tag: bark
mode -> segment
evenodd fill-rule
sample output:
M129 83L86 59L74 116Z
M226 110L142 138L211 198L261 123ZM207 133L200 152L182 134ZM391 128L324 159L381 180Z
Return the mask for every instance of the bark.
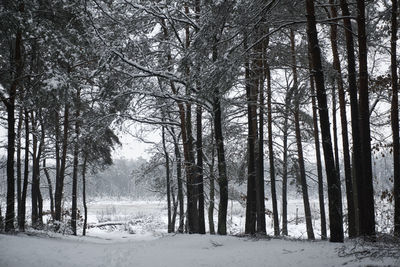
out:
M265 200L264 177L264 146L263 144L264 140L263 135L265 103L264 102L264 83L265 79L264 68L263 64L264 60L263 56L264 52L263 41L262 43L257 44L254 49L257 56L254 60L254 72L255 76L253 91L255 102L251 103L254 105L253 110L255 113L253 118L254 120L253 124L254 128L255 138L254 142L255 150L256 184L256 199L257 221L256 230L257 228L257 233L266 234L265 209ZM259 125L257 125L257 106L259 106ZM259 103L256 102L259 95ZM261 36L262 32L259 33Z
M267 108L268 112L267 116L268 124L268 139L269 161L270 169L271 191L272 203L273 209L274 231L274 236L280 236L279 223L279 216L277 204L277 200L275 180L275 169L274 154L273 145L272 122L272 99L271 78L270 69L268 65L266 67L267 91ZM287 224L286 226L286 235L287 233ZM286 225L287 223L287 216L286 218Z
M82 169L82 198L84 210L84 214L83 231L83 236L87 235L86 234L87 224L87 210L86 191L86 180L87 162L87 156L85 156L84 159Z
M22 127L23 123L23 110L24 109L20 108L18 121L17 132L17 159L16 164L17 164L16 168L17 176L17 217L18 225L20 221L21 223L21 209L23 204L22 201L22 170L21 149L22 151L21 144Z
M72 198L71 221L71 226L73 233L73 235L77 235L77 197L78 175L79 153L79 149L80 143L79 145L80 131L80 104L81 92L80 88L77 88L76 98L75 123L75 134L73 158L73 164L72 187Z
M62 209L62 203L64 183L66 164L67 157L68 139L69 117L69 106L67 102L65 105L64 113L63 130L62 149L62 153L60 161L60 165L59 176L57 180L56 179L55 198L55 220L59 222L61 221Z
M251 74L250 65L249 59L246 59L245 66L245 86L246 90L248 123L248 169L246 209L245 234L255 234L256 230L257 211L256 176L256 160L255 156L256 132L256 126L257 122L256 111L256 94L254 97L254 91L253 78ZM247 44L245 40L245 50L247 50Z
M49 192L50 204L50 209L52 218L54 219L54 202L53 189L51 180L49 172L46 165L46 159L43 159L43 169L47 180Z
M211 154L210 175L210 188L209 199L210 197L209 203L208 216L209 224L209 228L210 234L214 235L215 233L214 218L215 195L215 175L214 171L215 161L215 149L213 139L212 137L211 145ZM214 135L212 127L211 132L212 136Z
M308 189L306 178L304 159L301 135L300 120L300 107L301 95L300 90L298 86L298 82L296 62L295 47L295 33L291 28L290 33L291 50L292 58L293 85L295 95L294 102L295 102L294 113L295 131L297 148L299 169L300 169L300 175L303 201L305 214L307 233L308 239L312 240L315 239L312 224L312 219L310 206L309 202Z
M227 235L227 229L226 225L227 221L228 194L228 181L226 167L225 153L223 136L222 125L221 95L218 87L214 87L213 98L214 131L217 151L218 167L218 180L220 196L219 206L218 213L218 228L217 233L220 235ZM212 56L214 63L218 57L217 40L215 40Z
M367 61L367 42L365 28L365 0L357 0L357 22L358 28L357 28L359 48L359 103L360 133L361 152L362 176L357 176L358 197L359 219L360 228L359 235L362 236L374 238L375 234L375 218L374 207L373 184L372 170L371 153L371 142L369 116L368 76Z
M337 174L340 180L340 178L339 154L338 147L337 126L336 112L337 108L336 101L336 90L334 82L332 84L332 121L333 141L334 151L335 161L336 165L335 166Z
M24 112L25 134L25 140L24 171L24 178L22 191L21 202L22 203L20 213L19 230L24 232L25 228L26 205L26 199L28 186L29 172L29 151L30 141L29 136L30 132L29 123L29 115L27 110L25 108Z
M331 43L333 58L333 66L337 73L337 79L339 100L340 112L341 124L342 136L343 154L344 168L346 187L346 194L348 214L348 227L349 237L351 238L356 236L355 208L354 205L353 184L352 182L351 165L348 136L347 117L346 113L346 109L345 92L343 83L341 66L339 56L337 41L337 24L331 24ZM337 10L333 0L330 0L331 10L331 16L334 18L338 17Z
M329 213L330 225L330 242L343 242L342 204L341 199L341 194L340 181L336 172L332 146L329 122L329 116L326 93L324 82L324 77L322 69L321 56L317 34L314 7L314 2L311 0L306 0L307 22L307 32L312 61L312 73L315 79L317 96L321 130L326 172L328 184Z
M205 234L205 228L204 205L204 188L203 165L203 160L202 127L202 108L199 104L196 109L196 134L197 138L196 142L197 162L197 175L198 199L199 221L199 234Z
M399 129L399 116L398 114L399 110L398 91L397 58L397 51L396 47L397 43L397 35L398 27L397 20L399 13L398 8L398 4L397 0L392 0L391 34L391 58L392 92L391 115L392 126L393 140L393 155L394 177L394 234L398 237L400 237L400 152Z
M313 115L313 131L315 144L316 156L317 165L318 187L319 203L321 222L321 239L327 239L326 218L325 207L324 192L323 181L322 166L320 148L319 134L318 121L318 117L317 112L318 108L316 103L314 78L310 75L310 83L312 99ZM311 58L309 58L309 65L310 69L312 69L311 64ZM309 53L309 57L312 55Z
M183 195L182 174L182 160L178 142L178 141L174 134L173 139L174 137L174 144L176 161L177 161L176 165L177 175L178 193L179 211L179 222L178 231L179 233L183 233L184 225L184 220L185 216L184 211L184 199Z
M171 190L170 171L170 164L169 157L166 145L165 134L165 126L162 126L162 142L164 155L165 159L166 173L167 193L167 202L168 222L168 233L172 233L173 232L172 225L172 221L171 202Z
M349 9L348 4L346 0L340 0L340 4L342 12L342 14L345 18L343 19L344 23L346 42L347 61L348 75L348 89L350 97L351 115L351 120L353 148L353 168L352 172L353 176L352 180L356 182L353 183L353 191L355 191L357 186L357 182L362 175L361 151L360 136L359 116L358 103L357 88L356 75L356 66L354 45L353 32L353 28L349 16L351 15ZM354 200L355 220L355 234L358 234L359 222L359 215L358 201L355 197L355 194L353 193Z
M285 99L285 109L283 129L282 133L283 135L283 150L282 183L282 235L288 236L288 230L287 225L288 227L287 212L287 192L288 170L288 135L289 127L288 122L289 110L289 106L291 102L291 97L289 92L287 92Z
M5 232L9 232L14 231L15 209L15 183L14 164L15 142L15 104L17 89L20 83L23 71L23 59L22 50L23 46L22 29L18 28L15 39L15 51L13 66L15 63L15 75L11 85L8 91L9 95L8 99L1 95L1 98L6 108L7 116L7 165L6 169L7 177L7 198L5 222ZM24 10L24 4L21 2L18 7L18 10L21 14Z

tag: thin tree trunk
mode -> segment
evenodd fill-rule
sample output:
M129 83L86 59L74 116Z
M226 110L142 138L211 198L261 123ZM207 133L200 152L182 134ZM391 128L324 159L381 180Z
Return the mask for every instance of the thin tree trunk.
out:
M310 83L312 99L313 117L313 129L315 145L316 155L317 166L318 186L319 203L321 223L321 239L323 240L327 239L326 217L325 208L324 192L323 179L322 166L320 148L319 134L318 123L318 117L317 112L318 108L316 102L315 89L314 78L311 74L310 79ZM309 66L310 70L312 69L311 58L311 53L309 53Z
M288 133L289 129L288 120L289 112L289 108L291 101L291 95L290 90L286 93L285 102L285 106L284 121L282 135L283 133L283 150L282 183L282 235L287 236L288 234L288 230L287 225L288 227L287 212L287 192L288 170Z
M183 233L184 227L184 221L185 217L184 210L184 198L183 194L182 173L182 159L179 147L178 138L175 134L174 128L171 128L172 135L174 142L174 149L176 161L177 181L178 188L178 192L179 214L179 222L178 231L179 233Z
M86 191L86 180L87 162L87 156L85 156L84 159L82 169L82 198L84 210L84 215L83 232L83 236L87 235L86 234L87 224L87 210Z
M256 196L257 226L256 224L257 233L266 234L265 209L265 200L264 177L264 139L263 135L264 119L265 101L264 94L264 65L263 67L264 60L263 56L264 52L263 42L261 42L254 47L254 49L257 55L253 62L255 78L254 79L253 91L255 102L251 103L254 105L253 109L254 113L253 116L254 121L253 124L255 136L254 144L255 148L256 189ZM259 106L259 125L257 125L257 106ZM263 33L259 30L259 36ZM259 103L256 102L259 95Z
M50 204L50 209L52 218L54 219L54 202L53 189L51 180L49 172L46 165L46 160L44 157L43 162L43 169L47 180L49 192Z
M80 108L81 90L78 86L76 94L75 127L75 134L73 158L73 164L72 187L72 198L71 221L71 226L73 233L73 235L77 235L77 200L78 194L77 190L78 184L78 175L79 153L79 149L80 143L79 145L80 133Z
M300 170L300 174L302 190L303 201L305 214L307 233L308 239L314 240L315 238L312 225L312 219L310 206L309 202L308 189L306 178L304 159L301 135L300 120L300 101L301 95L300 90L298 86L298 82L296 62L295 47L295 33L291 28L290 33L291 49L292 59L293 85L295 96L294 118L295 126L295 131L297 148L298 156L298 162Z
M208 216L209 224L209 228L210 234L214 235L215 233L214 218L215 196L215 175L214 171L215 161L215 149L214 145L213 138L211 138L211 145L210 143L211 149L211 154L210 175L210 188L209 199L210 197L209 203ZM214 133L213 128L211 126L211 134L213 137Z
M400 152L399 129L399 118L398 111L399 113L398 88L397 61L397 52L396 48L397 42L397 33L398 27L397 20L399 13L398 8L398 4L397 0L392 0L392 4L391 33L392 33L391 40L391 64L392 86L392 95L391 118L392 122L393 144L393 155L394 177L394 234L400 238Z
M37 160L38 154L38 130L37 128L35 116L33 110L31 113L31 121L33 138L32 141L32 161L33 167L32 172L31 195L31 207L32 205L31 213L31 217L32 227L36 228L39 227L39 210L38 206L39 198L39 187L40 189L39 182L38 173L36 169Z
M271 78L270 68L267 64L265 70L266 71L267 87L267 107L268 111L267 115L268 125L268 139L269 161L270 169L271 191L272 203L273 209L274 231L274 236L280 236L279 223L279 215L278 210L276 190L275 179L275 168L274 155L273 144L272 121L272 97ZM287 233L287 226L286 228L286 235ZM286 222L287 224L287 219Z
M30 143L29 136L30 132L29 127L29 115L27 110L25 108L24 112L25 132L25 145L24 166L24 178L22 191L21 204L22 202L21 209L21 214L19 224L19 230L24 232L25 228L26 205L26 199L28 187L29 171L29 149Z
M65 172L67 156L68 140L69 117L69 106L67 102L65 105L64 115L63 130L62 150L62 154L60 162L60 167L58 180L56 180L55 203L55 220L59 222L61 221L62 209L62 204L63 192Z
M345 92L343 83L341 66L340 62L338 49L337 42L337 25L333 23L330 27L331 27L331 43L333 58L333 66L337 73L337 79L340 111L341 123L342 135L343 155L344 167L346 186L346 192L348 215L348 227L349 237L351 238L356 236L355 209L354 205L353 186L351 174L351 164L349 147L347 122L346 109ZM331 16L334 18L338 17L336 6L334 4L334 0L330 0L331 10Z
M319 113L325 163L328 185L329 210L330 228L330 242L343 242L344 237L343 235L342 206L340 180L339 180L336 172L332 146L329 122L329 116L326 93L324 82L324 77L322 67L321 57L317 34L314 7L314 2L311 0L306 0L307 22L307 32L312 61L312 73L315 78Z
M362 236L374 238L375 234L375 219L374 206L373 183L372 171L371 152L369 113L368 79L367 58L367 42L365 28L365 0L357 0L357 21L358 29L357 27L359 50L359 109L360 127L361 161L363 172L363 176L361 177L357 176L358 197L358 201L360 230L359 234Z
M197 174L198 180L197 178L198 190L198 201L199 207L198 205L199 215L199 234L205 234L205 228L204 205L204 188L203 165L203 160L202 127L202 108L199 104L196 109L196 125L197 135L196 133L197 138L196 142L197 158Z
M255 116L256 100L254 94L252 75L251 75L249 59L246 59L245 66L245 82L247 103L248 121L248 172L247 187L246 210L245 233L248 234L255 234L256 230L257 214L256 181L256 163L255 152L256 136L254 124L256 124L257 117ZM245 40L245 45L244 49L247 50L247 40Z
M352 133L353 149L353 169L352 173L354 177L352 180L356 182L353 183L353 191L357 190L356 189L359 178L357 177L362 177L362 173L363 169L361 159L361 154L360 131L359 121L358 98L357 93L356 70L356 66L354 46L353 32L353 28L350 19L351 14L349 10L347 0L340 0L340 4L342 12L344 24L346 41L347 59L349 92L350 96L351 116ZM359 212L358 201L353 193L354 200L355 220L355 235L359 230Z
M18 123L17 130L17 163L16 161L17 169L17 219L18 223L21 222L21 218L22 198L22 171L21 152L22 148L21 147L21 137L22 133L23 117L23 110L21 106L19 113Z
M340 174L339 157L338 144L337 129L337 125L336 112L337 108L336 101L336 90L334 82L332 84L332 121L333 141L334 149L335 161L336 165L335 166L337 174L340 180Z
M197 105L196 112L196 128L197 130L196 134L197 138L196 142L197 164L197 180L198 202L198 207L199 217L198 215L199 223L199 234L205 234L205 226L204 203L204 186L203 163L203 155L202 132L202 109L201 105ZM200 24L200 16L201 0L195 0L195 13L196 21ZM200 69L196 70L200 72ZM200 88L197 89L200 91Z
M171 191L170 172L170 164L169 157L166 145L165 132L165 127L163 124L162 129L162 142L165 160L166 172L167 193L167 202L168 222L168 233L172 233L173 231L172 226L172 222L171 203Z
M227 220L228 194L228 182L226 166L225 153L223 137L222 124L221 98L221 94L218 87L215 87L213 94L213 105L214 131L217 151L218 167L218 180L220 196L219 202L218 217L218 226L217 233L220 235L227 235L227 226L226 228ZM214 63L218 57L217 43L216 39L213 48L212 56Z
M1 95L1 98L6 108L7 114L7 139L8 137L7 149L7 201L5 221L5 232L9 232L14 231L15 209L15 183L14 164L15 142L15 103L17 88L22 77L23 67L23 59L22 50L23 44L22 33L22 29L18 29L15 38L15 49L14 62L11 63L15 65L15 77L8 91L9 95L8 99ZM21 2L18 7L18 10L21 14L24 10L24 4Z

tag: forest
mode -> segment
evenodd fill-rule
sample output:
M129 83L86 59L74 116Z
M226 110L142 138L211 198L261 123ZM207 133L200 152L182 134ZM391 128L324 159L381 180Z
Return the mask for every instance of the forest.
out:
M275 0L70 0L3 0L0 5L0 99L1 125L4 131L1 141L0 231L12 233L43 229L57 233L66 229L72 235L85 235L89 226L87 200L95 191L138 198L155 194L166 203L168 233L179 233L228 235L229 200L241 202L245 211L242 235L282 237L288 236L288 202L293 195L300 196L307 240L320 239L342 244L347 238L378 242L383 234L397 241L400 236L400 155L398 90L399 78L398 33L399 9L397 0L307 0L303 1ZM127 163L133 168L113 166L113 153L121 147L120 134L127 134L150 145L149 158ZM310 198L318 202L319 232L315 232ZM380 226L381 206L377 203L386 203L388 225ZM272 232L267 232L266 216L272 219ZM112 170L105 179L96 178L108 169Z

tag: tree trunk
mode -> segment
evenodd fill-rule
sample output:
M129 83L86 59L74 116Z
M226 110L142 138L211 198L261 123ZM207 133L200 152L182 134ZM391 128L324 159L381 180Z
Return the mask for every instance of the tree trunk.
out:
M359 107L360 129L361 156L362 172L363 176L357 176L358 198L358 202L360 226L360 236L375 238L375 218L374 207L373 184L373 180L372 173L370 132L369 113L368 79L367 58L367 42L365 28L365 0L357 0L357 22L358 28L357 28L359 48Z
M23 65L22 46L23 48L22 30L18 28L15 39L15 55L12 65L15 64L15 74L14 79L8 91L9 95L8 100L3 96L1 97L7 112L7 139L8 137L7 149L7 201L5 221L5 232L9 232L14 231L15 209L15 185L14 164L15 142L15 103L17 88L22 77ZM24 11L24 6L21 2L17 10L21 13Z
M340 180L340 168L339 164L340 158L339 160L338 143L337 130L336 107L337 107L336 102L336 90L335 85L333 80L332 85L332 121L333 141L334 151L335 161L336 165L335 166L337 174Z
M49 172L46 165L46 160L44 157L43 162L43 169L47 180L49 192L50 204L50 208L52 219L54 219L54 202L53 189L51 180Z
M398 8L398 4L397 0L392 0L392 4L391 33L391 64L392 86L392 94L391 117L392 124L393 142L393 155L394 177L394 234L398 237L400 237L400 154L399 131L399 118L398 111L399 113L398 90L397 60L397 52L396 48L397 42L397 35L398 27L397 20L399 13Z
M197 176L198 194L199 226L199 234L205 234L205 228L204 205L204 189L203 166L203 150L202 145L203 147L202 140L202 108L199 104L196 109L196 129L197 133L196 134L197 138L196 142L197 158Z
M21 202L22 203L20 213L19 230L24 232L25 228L26 205L26 199L28 186L29 172L29 147L30 143L29 136L30 132L29 127L29 115L27 110L25 108L24 112L25 132L25 145L24 166L24 178L22 191Z
M254 60L254 67L255 81L253 89L254 98L255 100L253 109L255 113L253 118L254 120L253 124L256 138L254 142L255 150L256 188L256 199L257 221L256 230L257 228L257 233L266 234L265 209L265 198L264 175L264 134L263 130L264 124L265 99L264 94L264 88L265 76L263 62L264 64L264 42L261 42L254 47L257 56ZM259 106L259 125L257 125L257 106ZM259 35L263 35L259 29ZM259 95L259 103L256 102Z
M340 4L342 12L342 14L345 18L343 19L344 23L346 41L348 76L349 92L350 96L351 116L352 133L353 149L353 170L352 172L354 177L352 180L356 182L352 184L354 192L359 179L358 177L362 177L362 171L363 169L361 159L360 129L359 121L358 98L357 93L356 70L356 66L352 25L349 17L351 16L348 6L347 0L340 0ZM359 227L359 215L358 201L353 193L354 200L355 220L355 229L354 233L358 235Z
M21 223L21 218L22 198L22 171L21 152L22 148L21 147L21 137L22 133L23 117L23 110L21 106L19 113L18 123L17 130L17 159L16 163L17 167L17 197L17 217L18 225L20 221Z
M208 216L209 224L209 228L210 234L214 235L215 233L214 218L215 196L215 175L214 171L215 161L215 149L214 145L213 138L211 138L211 145L210 143L211 149L211 154L210 175L210 188L209 199L210 197L209 203ZM211 131L212 137L214 134L213 129L211 126Z
M167 202L168 222L168 233L172 233L173 231L172 226L172 222L171 203L171 191L170 172L170 164L169 157L166 145L165 132L165 127L163 124L162 129L162 142L164 155L165 159L166 173L167 193Z
M312 99L313 119L313 129L315 145L316 155L317 166L318 186L319 203L321 222L321 239L323 240L327 239L326 218L325 208L324 191L323 180L322 167L320 149L319 133L318 124L318 117L317 112L318 108L316 103L314 77L310 75L310 83ZM310 70L312 69L311 58L311 53L309 53L309 64Z
M82 169L82 198L84 210L84 215L83 232L83 236L87 235L86 234L87 224L87 210L86 191L86 180L87 162L87 156L85 156L84 159Z
M172 135L174 142L174 149L176 161L177 181L178 188L178 192L179 214L179 222L178 231L179 233L183 233L184 227L184 221L185 217L184 210L184 198L183 194L182 175L182 160L181 153L179 147L178 138L175 134L174 128L171 128Z
M80 131L80 108L81 90L78 86L76 94L75 121L75 134L73 158L73 164L72 187L72 198L71 221L71 226L73 233L73 235L77 235L77 200L78 194L77 190L78 184L78 175L79 155L79 151L80 143L79 145Z
M287 192L288 170L288 133L289 129L288 122L289 110L289 106L291 102L291 97L290 92L287 92L285 99L285 106L284 121L282 135L283 133L283 150L282 183L282 235L287 236L288 234L288 230L287 225L288 227L287 212Z
M218 180L220 196L219 202L218 217L218 228L217 233L220 235L227 235L227 229L226 225L227 221L228 194L228 182L226 166L225 154L223 137L222 124L221 98L221 94L218 87L215 87L213 94L213 105L214 131L217 151L218 167ZM217 43L216 39L213 48L212 56L214 63L218 57Z
M329 213L330 225L330 242L343 242L344 236L343 237L342 207L340 181L336 172L331 139L328 107L325 87L324 82L324 77L322 69L321 57L317 34L314 7L314 2L311 0L306 0L307 18L307 32L312 61L312 73L315 78L319 113L325 163L326 172L328 184Z
M356 236L355 209L354 205L353 186L351 174L351 164L349 146L348 135L347 120L346 109L345 92L343 83L342 74L337 43L337 24L331 24L331 43L333 58L333 66L337 73L337 79L340 111L341 123L342 135L343 155L344 167L346 186L346 192L348 215L348 225L349 237L351 238ZM333 0L330 0L331 10L331 16L334 18L338 17L337 10Z
M280 236L279 223L279 215L278 211L277 200L275 180L275 168L274 155L273 144L272 121L272 97L271 78L270 69L267 64L265 69L266 73L267 85L267 106L268 112L267 116L268 122L268 139L269 161L270 169L271 191L272 203L273 209L274 231L275 236ZM286 228L286 235L287 233L287 226ZM261 128L261 122L260 125ZM287 224L287 219L286 222Z
M295 97L294 99L295 103L294 112L295 132L298 156L298 162L300 170L300 175L305 216L306 222L307 233L308 239L312 240L315 239L312 224L312 219L308 193L308 187L307 185L305 168L303 152L301 136L300 119L300 106L301 96L300 89L298 86L298 82L296 62L295 47L295 33L291 28L290 33L291 50L292 58L293 85Z
M57 180L56 179L55 198L55 220L59 222L61 221L62 209L62 201L63 195L64 181L66 165L67 156L68 140L69 117L69 107L68 103L66 103L64 113L63 130L62 151L62 155L60 161L60 165L59 176Z

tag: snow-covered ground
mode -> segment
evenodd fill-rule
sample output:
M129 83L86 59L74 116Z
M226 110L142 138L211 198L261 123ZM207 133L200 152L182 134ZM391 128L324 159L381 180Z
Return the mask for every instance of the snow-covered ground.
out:
M47 231L30 231L26 234L10 235L0 235L0 267L7 266L13 267L26 266L38 267L55 266L59 267L68 266L189 266L193 267L200 266L328 266L400 266L400 245L366 244L359 241L347 241L343 244L335 244L324 241L303 241L306 237L301 201L289 201L289 232L291 239L260 239L232 236L243 232L244 226L244 208L237 202L229 202L228 227L231 236L173 234L166 234L166 206L164 201L98 200L89 203L89 224L94 225L106 222L117 222L121 225L88 228L87 237L57 234ZM319 221L317 209L313 209L315 232L319 237ZM267 217L268 233L272 233L271 218Z
M176 267L183 266L222 266L226 267L243 266L324 266L400 266L400 260L393 258L365 258L359 259L353 254L346 256L338 257L343 247L349 249L353 247L354 243L335 244L324 241L318 241L312 242L299 240L295 241L274 239L269 240L263 239L259 240L229 236L191 235L166 235L156 238L133 239L113 238L109 239L89 237L62 237L53 235L52 238L46 237L29 236L20 234L16 236L0 235L0 266L18 267L27 266L35 267L92 266L103 266L107 267L118 266L172 266Z

